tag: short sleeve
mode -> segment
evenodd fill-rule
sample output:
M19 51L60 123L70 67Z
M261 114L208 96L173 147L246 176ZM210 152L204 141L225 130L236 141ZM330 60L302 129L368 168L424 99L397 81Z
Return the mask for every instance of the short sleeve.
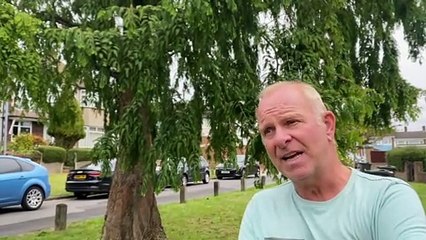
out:
M255 222L258 217L256 211L257 213L256 206L256 202L255 198L252 198L247 205L240 226L239 235L238 239L241 240L255 240L259 239L256 235L255 226L259 226Z
M377 236L378 236L377 240L426 240L426 220L425 213L418 195L411 186L405 183L397 182L389 186L384 193L378 216L377 229L378 227Z

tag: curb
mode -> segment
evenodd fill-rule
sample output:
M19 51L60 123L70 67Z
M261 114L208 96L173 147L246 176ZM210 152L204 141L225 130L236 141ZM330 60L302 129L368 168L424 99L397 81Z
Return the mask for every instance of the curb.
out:
M72 195L65 195L63 196L58 196L50 197L46 199L45 200L45 201L56 200L65 199L74 198L74 196Z

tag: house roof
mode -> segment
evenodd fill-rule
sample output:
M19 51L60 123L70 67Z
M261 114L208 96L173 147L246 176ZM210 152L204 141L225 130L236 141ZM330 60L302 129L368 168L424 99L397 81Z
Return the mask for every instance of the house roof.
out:
M395 138L399 139L403 139L414 138L426 139L426 131L409 131L405 132L395 132Z
M37 113L33 111L29 111L17 110L16 109L9 113L9 118L23 118L38 119L40 118L38 114Z
M373 150L385 152L392 150L392 148L393 148L391 144L368 144L363 147L365 147L372 148Z
M376 150L386 152L392 150L392 145L390 144L377 144L373 145L373 148Z

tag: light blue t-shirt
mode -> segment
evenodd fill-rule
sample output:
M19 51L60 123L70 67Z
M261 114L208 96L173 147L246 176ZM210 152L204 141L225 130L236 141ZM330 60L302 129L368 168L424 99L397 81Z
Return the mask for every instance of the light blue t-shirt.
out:
M247 207L240 226L239 239L244 240L349 240L426 240L426 217L418 195L409 184L397 178L383 177L368 174L352 169L352 173L346 186L337 196L330 200L322 202L310 201L301 198L296 192L292 183L287 182L276 187L264 190L254 195Z

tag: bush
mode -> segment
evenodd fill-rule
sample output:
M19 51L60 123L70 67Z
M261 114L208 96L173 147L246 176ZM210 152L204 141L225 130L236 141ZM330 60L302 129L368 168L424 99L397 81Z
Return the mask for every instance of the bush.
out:
M74 164L74 154L77 154L77 162L86 161L92 161L92 149L88 148L74 148L69 150L67 156L67 160L65 164L67 166L73 166Z
M65 161L66 154L66 150L64 148L53 146L41 146L36 149L39 151L43 154L43 162L46 163L52 163L57 162L61 163Z
M34 151L37 146L43 145L47 145L47 144L41 137L32 135L33 134L22 134L15 136L12 141L9 145L8 147L10 151L12 151L15 155L18 154L30 154Z
M388 152L387 152L386 156L388 163L388 164L393 165L400 171L404 171L405 162L407 161L411 162L418 161L423 161L423 167L425 172L426 168L426 148L416 147L403 147L399 148L396 148Z
M12 155L19 157L28 158L35 162L40 163L41 160L42 154L40 151L36 150L30 150L32 151L27 151L24 153L15 153Z
M10 153L16 156L28 158L36 162L40 162L41 158L41 152L36 150L37 147L41 145L47 145L47 143L41 137L30 134L22 134L15 136L12 141L9 145L8 148L10 151Z

